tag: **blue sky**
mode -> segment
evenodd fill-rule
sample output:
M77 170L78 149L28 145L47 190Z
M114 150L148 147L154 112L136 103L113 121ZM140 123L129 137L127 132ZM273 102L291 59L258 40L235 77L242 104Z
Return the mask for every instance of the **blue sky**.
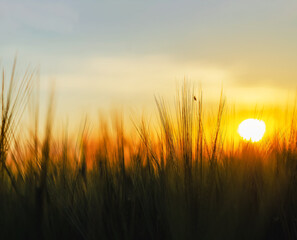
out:
M297 85L297 1L228 1L123 1L32 1L0 0L0 58L3 66L9 66L17 51L20 67L29 63L34 66L40 66L42 91L46 93L50 82L55 80L59 107L64 114L87 112L120 104L134 108L153 105L154 95L174 96L176 85L186 78L203 87L207 93L208 100L215 99L223 83L227 96L232 101L240 103L262 103L283 100Z

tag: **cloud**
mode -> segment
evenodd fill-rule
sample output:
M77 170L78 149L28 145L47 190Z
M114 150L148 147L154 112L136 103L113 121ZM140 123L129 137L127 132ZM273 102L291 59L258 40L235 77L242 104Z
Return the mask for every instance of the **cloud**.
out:
M26 29L30 31L40 31L60 33L71 32L73 29L79 17L76 11L72 8L70 4L66 4L62 2L56 1L45 2L37 1L4 1L6 0L0 2L0 27L12 31L25 31Z

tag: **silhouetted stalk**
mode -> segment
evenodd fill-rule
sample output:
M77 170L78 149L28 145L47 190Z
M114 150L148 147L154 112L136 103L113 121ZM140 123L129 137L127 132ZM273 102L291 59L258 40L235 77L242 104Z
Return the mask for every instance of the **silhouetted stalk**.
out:
M43 226L45 210L46 202L48 194L47 183L48 167L50 159L50 150L51 138L53 119L53 91L50 96L48 111L46 126L45 131L45 137L42 148L42 156L40 168L39 185L37 186L35 198L36 208L36 228L37 236L40 240L44 238L43 231Z
M195 144L196 142L195 149L195 170L199 175L200 180L202 181L203 177L203 132L202 113L203 109L202 108L202 92L201 90L199 96L198 100L198 104L197 111L195 117L197 117L198 126L196 139ZM194 97L194 101L197 101L197 99L195 95Z
M144 120L143 119L140 126L139 126L133 122L134 125L136 130L138 133L144 145L146 154L146 163L145 163L148 169L149 173L152 173L154 169L152 168L154 167L156 168L158 173L161 174L162 168L164 171L164 159L162 156L159 161L154 150L152 147L149 137L149 132L147 128Z
M223 96L223 91L222 89L221 93L219 106L217 118L217 123L216 128L215 135L213 143L212 154L210 162L211 160L211 165L216 166L217 162L216 160L217 147L219 135L220 134L221 124L223 113L224 108L225 104L225 100Z
M202 116L202 90L201 93L199 101L199 108L198 113L199 111L199 122L198 139L198 144L199 148L198 153L200 164L200 177L202 182L203 180L203 133Z
M63 128L65 129L63 134L62 149L62 180L62 184L65 189L67 189L68 185L67 172L71 170L70 169L68 166L69 163L68 158L69 158L68 153L69 149L68 142L68 132L67 123L66 126Z
M0 147L0 151L1 171L3 176L4 172L6 173L16 193L20 196L20 191L17 186L16 181L13 175L10 171L6 164L8 153L15 138L15 134L19 126L19 122L22 116L32 90L32 80L35 76L35 71L30 72L27 70L21 81L19 85L15 85L16 58L15 57L13 65L10 79L9 83L8 92L6 92L5 83L5 73L3 69L2 74L2 80L1 103L1 107L2 111L1 114Z
M144 119L142 119L141 126L141 130L146 153L146 158L145 165L150 176L152 172L151 159L150 157L151 153L150 155L150 150L148 146L150 145L149 142L149 134L147 129L145 123Z
M193 122L193 94L190 93L190 89L187 85L185 81L178 95L177 104L178 123L179 133L179 147L182 154L182 160L184 171L184 175L185 193L187 199L192 193L192 136L193 132L192 128Z
M123 196L121 197L125 198L126 182L126 174L125 165L124 146L124 138L123 125L123 121L122 116L118 116L120 117L116 117L115 122L116 132L117 150L117 158L119 162L120 174L120 179L122 187L123 188L122 191Z
M80 168L80 173L83 179L85 186L87 185L87 164L86 160L87 142L87 136L88 132L87 127L87 119L85 119L85 122L83 128L81 140L81 144L80 149L81 153Z
M155 100L157 107L161 124L162 130L163 130L162 135L163 139L160 140L165 144L165 155L164 153L165 159L165 164L166 168L170 168L176 165L175 160L174 139L174 131L172 128L172 120L167 108L163 99L159 99L155 98Z

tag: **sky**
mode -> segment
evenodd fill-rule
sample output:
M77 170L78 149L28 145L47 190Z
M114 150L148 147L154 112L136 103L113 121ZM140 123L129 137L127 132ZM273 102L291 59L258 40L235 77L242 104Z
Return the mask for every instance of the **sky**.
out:
M228 102L253 106L257 104L279 104L295 93L297 86L297 1L271 0L267 1L255 0L244 1L238 0L181 1L171 0L158 1L126 0L111 1L41 0L0 0L0 63L5 69L11 67L13 59L17 53L20 72L27 65L40 67L41 101L45 99L54 81L58 108L58 112L70 118L80 115L120 106L131 110L150 109L154 104L154 96L174 97L177 87L186 79L195 85L203 87L205 101L216 101L223 85Z

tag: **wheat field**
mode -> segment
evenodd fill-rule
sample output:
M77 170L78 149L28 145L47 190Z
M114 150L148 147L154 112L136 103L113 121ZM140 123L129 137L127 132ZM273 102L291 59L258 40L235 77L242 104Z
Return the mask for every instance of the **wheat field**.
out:
M11 71L2 71L0 156L1 160L0 175L0 239L271 239L297 239L297 124L293 108L285 129L275 129L275 133L265 140L256 144L240 140L235 143L226 136L225 124L231 124L230 115L227 110L226 98L222 92L215 114L210 119L204 115L207 109L204 103L203 91L194 91L190 84L183 83L178 92L174 112L162 97L156 99L158 125L153 128L145 118L133 122L133 133L127 132L122 118L119 114L109 121L103 116L95 139L90 138L88 124L77 130L76 139L70 138L66 129L55 137L53 126L54 113L53 94L50 98L45 124L41 123L38 116L39 111L38 96L36 91L36 70L26 72L20 80L14 76L16 63ZM33 110L30 118L32 128L24 129L21 119L29 104Z

